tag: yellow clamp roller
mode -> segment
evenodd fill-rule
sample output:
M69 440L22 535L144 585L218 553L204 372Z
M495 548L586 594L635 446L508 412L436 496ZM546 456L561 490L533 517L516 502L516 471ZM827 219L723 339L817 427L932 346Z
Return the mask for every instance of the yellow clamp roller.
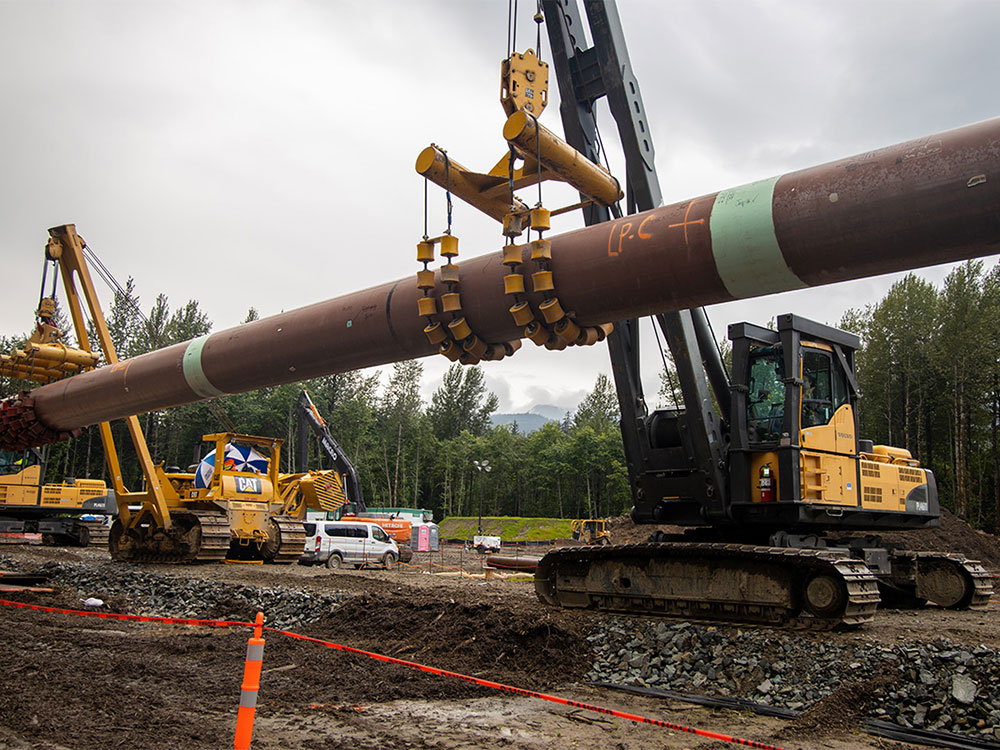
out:
M539 292L554 291L554 286L553 273L550 271L539 271L532 274L532 282L534 291Z
M433 315L437 313L436 297L423 297L418 299L418 307L419 315L424 317Z
M527 302L521 302L512 306L509 310L513 318L516 325L521 326L525 326L532 322L534 315Z
M439 344L447 339L447 334L440 322L436 322L425 327L424 331L431 344L435 345Z
M448 327L453 338L457 341L461 341L472 335L472 332L464 316L448 323Z
M478 336L472 335L462 345L465 351L479 359L483 358L487 351L488 345L479 338Z
M524 331L525 337L529 339L539 346L545 345L548 341L550 337L550 332L538 322L533 322L525 327Z
M580 343L581 329L573 321L568 318L564 318L555 324L554 329L557 335L571 342Z
M459 283L459 266L456 264L447 264L442 266L441 266L439 270L442 281L446 283Z
M417 244L417 261L426 263L433 262L435 258L434 251L434 246L432 242L426 241L422 241Z
M551 260L551 241L543 239L539 239L531 242L531 258L536 261L543 260Z
M503 217L503 228L502 232L504 236L512 238L523 234L522 222L522 218L519 214L509 213Z
M458 255L458 238L453 235L444 235L440 238L441 248L441 255L448 258L454 257Z
M439 351L450 360L454 362L459 360L463 353L461 347L453 341L449 339L442 342L439 346Z
M576 343L583 346L590 346L596 344L598 341L598 337L599 333L597 329L592 327L587 327L582 330L580 336L577 338Z
M537 207L530 210L530 228L536 231L545 231L550 229L551 223L551 212L547 209L541 207Z
M539 309L547 323L552 324L564 318L565 314L559 302L558 298L553 298L546 300L539 305Z
M515 266L522 263L522 248L520 245L512 244L508 244L503 247L503 257L502 264L510 266Z
M456 292L450 292L441 295L442 307L443 312L456 312L461 311L461 307L460 294Z
M512 274L504 276L504 282L505 294L521 294L525 293L524 278L522 274Z
M417 286L421 289L431 289L435 287L434 270L421 270L417 272Z

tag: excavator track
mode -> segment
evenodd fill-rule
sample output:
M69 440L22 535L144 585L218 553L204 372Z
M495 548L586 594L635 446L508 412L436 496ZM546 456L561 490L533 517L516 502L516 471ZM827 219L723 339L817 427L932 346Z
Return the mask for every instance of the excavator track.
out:
M265 561L280 564L296 563L303 554L306 536L304 526L301 520L286 516L272 516L270 520L271 528L277 531L276 539L277 545L270 538L265 545L263 551Z
M992 576L979 562L954 553L898 551L893 554L892 563L894 568L903 570L908 579L905 584L919 602L927 601L946 608L982 610L986 608L993 594Z
M86 546L102 548L106 548L108 544L110 528L100 521L79 521L80 526L86 529L86 541L83 543L84 533L81 533L81 546Z
M554 606L588 608L611 612L825 630L841 625L856 626L872 620L880 600L877 579L863 562L829 550L786 548L720 543L660 543L589 548L569 547L551 551L540 560L535 573L535 592L542 601Z
M173 528L169 532L151 525L146 525L125 529L120 519L116 519L111 528L108 546L112 559L131 562L187 563L202 562L216 562L224 559L229 549L230 531L226 514L221 511L179 511L171 514Z

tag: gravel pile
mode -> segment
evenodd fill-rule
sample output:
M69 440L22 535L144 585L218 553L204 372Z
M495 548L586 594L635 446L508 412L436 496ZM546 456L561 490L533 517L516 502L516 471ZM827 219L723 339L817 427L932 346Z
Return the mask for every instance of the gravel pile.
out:
M590 680L651 687L678 692L740 697L763 704L804 711L832 693L840 684L883 677L885 685L870 703L869 716L905 726L967 733L1000 740L1000 653L983 645L969 649L940 638L929 644L907 644L888 647L859 640L849 644L824 642L821 636L800 635L771 630L744 630L695 624L616 619L608 621L588 639L597 656L589 676Z
M187 618L252 621L257 611L264 611L267 626L278 628L288 628L321 619L343 600L343 594L319 594L295 587L257 587L200 579L183 579L125 565L64 562L48 562L35 570L49 574L50 583L73 589L83 599L91 597L103 600L122 598L128 605L122 608L115 600L113 610L132 614ZM0 556L0 568L14 569L19 567L15 561Z

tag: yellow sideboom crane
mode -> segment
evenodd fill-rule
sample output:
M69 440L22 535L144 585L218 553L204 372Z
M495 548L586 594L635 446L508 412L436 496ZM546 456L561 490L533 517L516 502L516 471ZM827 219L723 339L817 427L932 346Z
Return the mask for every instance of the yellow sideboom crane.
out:
M286 499L281 493L278 476L282 440L228 432L206 435L204 439L214 444L216 460L213 474L205 486L197 486L196 473L166 472L163 466L154 464L137 416L131 414L124 419L144 480L144 490L134 492L125 486L115 441L109 422L100 422L99 430L119 514L109 534L109 550L113 559L126 561L207 562L228 559L289 563L297 559L303 549L304 531L301 521L282 514ZM130 362L120 363L84 255L86 244L71 224L50 229L50 238L45 248L46 270L50 262L59 269L79 348L73 350L60 343L66 361L80 361L90 370L97 362L94 346L102 350L107 368L128 370ZM260 449L267 460L266 471L235 470L225 458L234 445ZM45 383L73 373L22 361L21 376ZM86 304L96 341L91 340L82 305ZM53 305L51 298L44 298L43 304Z

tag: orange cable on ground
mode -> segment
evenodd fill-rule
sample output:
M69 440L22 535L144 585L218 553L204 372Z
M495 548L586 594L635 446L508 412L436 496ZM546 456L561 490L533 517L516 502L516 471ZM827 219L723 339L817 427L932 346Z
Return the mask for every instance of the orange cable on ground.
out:
M257 638L261 656L257 660L256 682L258 686L264 640L260 636L264 630L341 651L364 656L379 661L403 666L439 676L452 678L520 696L539 699L558 704L651 725L762 750L784 750L777 746L711 731L598 706L512 686L367 651L288 631L262 626L263 613L258 613L257 623L131 615L75 610L35 605L0 599L0 605L46 612L77 615L128 621L149 622L222 627L254 627L254 635L248 642L247 668L250 666L251 646ZM245 676L243 690L249 690L250 686ZM249 744L243 746L235 745L236 749L249 748ZM253 687L255 704L257 686ZM243 710L243 698L241 694L241 713Z

